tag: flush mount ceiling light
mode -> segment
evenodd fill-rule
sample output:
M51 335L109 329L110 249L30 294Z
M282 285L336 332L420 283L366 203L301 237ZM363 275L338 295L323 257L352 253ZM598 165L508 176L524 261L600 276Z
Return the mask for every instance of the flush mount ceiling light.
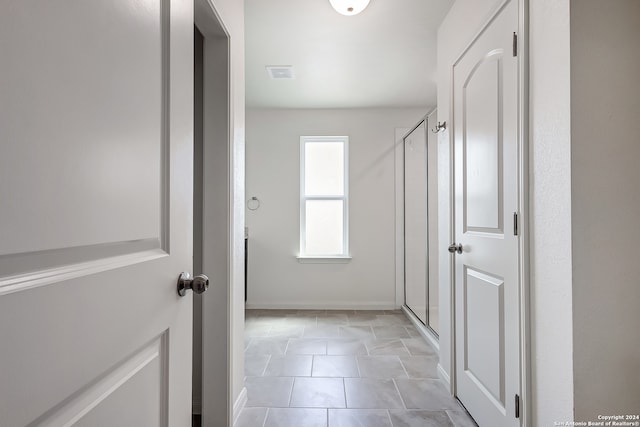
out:
M339 13L344 15L349 16L355 15L363 11L369 4L370 0L329 0L333 8Z
M295 77L293 67L289 65L278 66L276 65L271 65L265 67L270 77L275 80L284 79L294 79Z

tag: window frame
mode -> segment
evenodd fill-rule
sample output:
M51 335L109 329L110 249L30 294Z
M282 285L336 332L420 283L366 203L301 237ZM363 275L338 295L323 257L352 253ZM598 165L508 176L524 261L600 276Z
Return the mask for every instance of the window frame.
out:
M351 259L349 249L349 136L300 136L300 242L298 258L300 262L345 262ZM339 200L343 202L343 253L339 254L326 254L310 255L306 253L306 202L312 200ZM306 196L305 191L305 184L306 172L305 168L306 158L306 143L334 143L338 142L343 144L343 195Z

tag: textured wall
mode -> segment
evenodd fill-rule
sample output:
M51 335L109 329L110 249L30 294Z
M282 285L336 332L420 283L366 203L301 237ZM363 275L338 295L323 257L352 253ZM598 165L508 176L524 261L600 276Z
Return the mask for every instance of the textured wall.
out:
M530 43L530 205L532 328L532 362L534 401L534 425L547 426L556 421L573 420L572 324L571 215L571 145L569 37L569 0L542 0L531 2L530 9L531 38Z
M640 350L637 327L640 323L640 280L637 275L637 244L640 240L638 221L640 217L640 169L637 164L640 159L640 87L637 82L640 71L640 3L636 0L616 0L605 2L594 0L572 0L571 8L571 86L573 274L574 364L575 421L597 420L597 415L618 414L637 414L640 407L640 384L637 379L640 368Z

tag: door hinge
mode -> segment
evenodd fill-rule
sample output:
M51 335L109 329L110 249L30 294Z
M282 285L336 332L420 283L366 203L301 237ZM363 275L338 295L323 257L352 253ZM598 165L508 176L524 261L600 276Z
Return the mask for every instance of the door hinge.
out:
M513 57L516 57L518 53L518 44L517 37L518 39L516 32L513 32Z
M514 236L518 236L519 232L518 227L518 216L517 212L514 212L513 217L513 232Z
M518 394L516 394L515 397L515 418L520 418L520 398Z

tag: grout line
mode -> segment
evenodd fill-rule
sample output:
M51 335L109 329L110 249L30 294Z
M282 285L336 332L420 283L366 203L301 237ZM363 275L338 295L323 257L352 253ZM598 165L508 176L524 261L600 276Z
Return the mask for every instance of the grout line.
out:
M265 415L262 423L262 427L264 427L266 425L266 421L269 414L270 409L269 407L265 408L267 409L265 413Z
M342 380L343 384L343 391L345 402L345 409L348 408L347 398L346 387L345 379L343 376Z
M407 378L411 378L408 373L404 364L400 356L396 356L398 359L404 371L407 376Z
M390 411L391 410L387 409L387 415L389 420L390 426L393 426L393 423L390 415Z
M267 363L266 363L261 375L263 377L264 377L268 366L271 361L272 356L270 353L268 356Z
M457 427L457 424L456 423L450 415L449 412L449 410L446 410L444 411L449 419L453 425L455 427Z
M408 325L403 325L403 327L405 330L409 338L411 338L412 337L407 326Z
M413 356L413 355L406 345L403 339L400 339L400 340L403 345L403 346L407 351L409 355L409 356Z
M407 410L406 404L400 392L395 379L393 377L392 379L393 383L397 391L402 403L405 410Z
M293 393L293 389L295 385L296 377L292 377L293 381L292 380L292 384L288 401L287 407L291 408L291 402Z
M312 359L311 368L310 377L314 377L313 374L313 370L315 362L315 359L316 355L311 355Z
M305 334L307 325L304 325L303 323L302 328L302 334L300 338L303 339L303 338L307 338L309 337L305 337Z

